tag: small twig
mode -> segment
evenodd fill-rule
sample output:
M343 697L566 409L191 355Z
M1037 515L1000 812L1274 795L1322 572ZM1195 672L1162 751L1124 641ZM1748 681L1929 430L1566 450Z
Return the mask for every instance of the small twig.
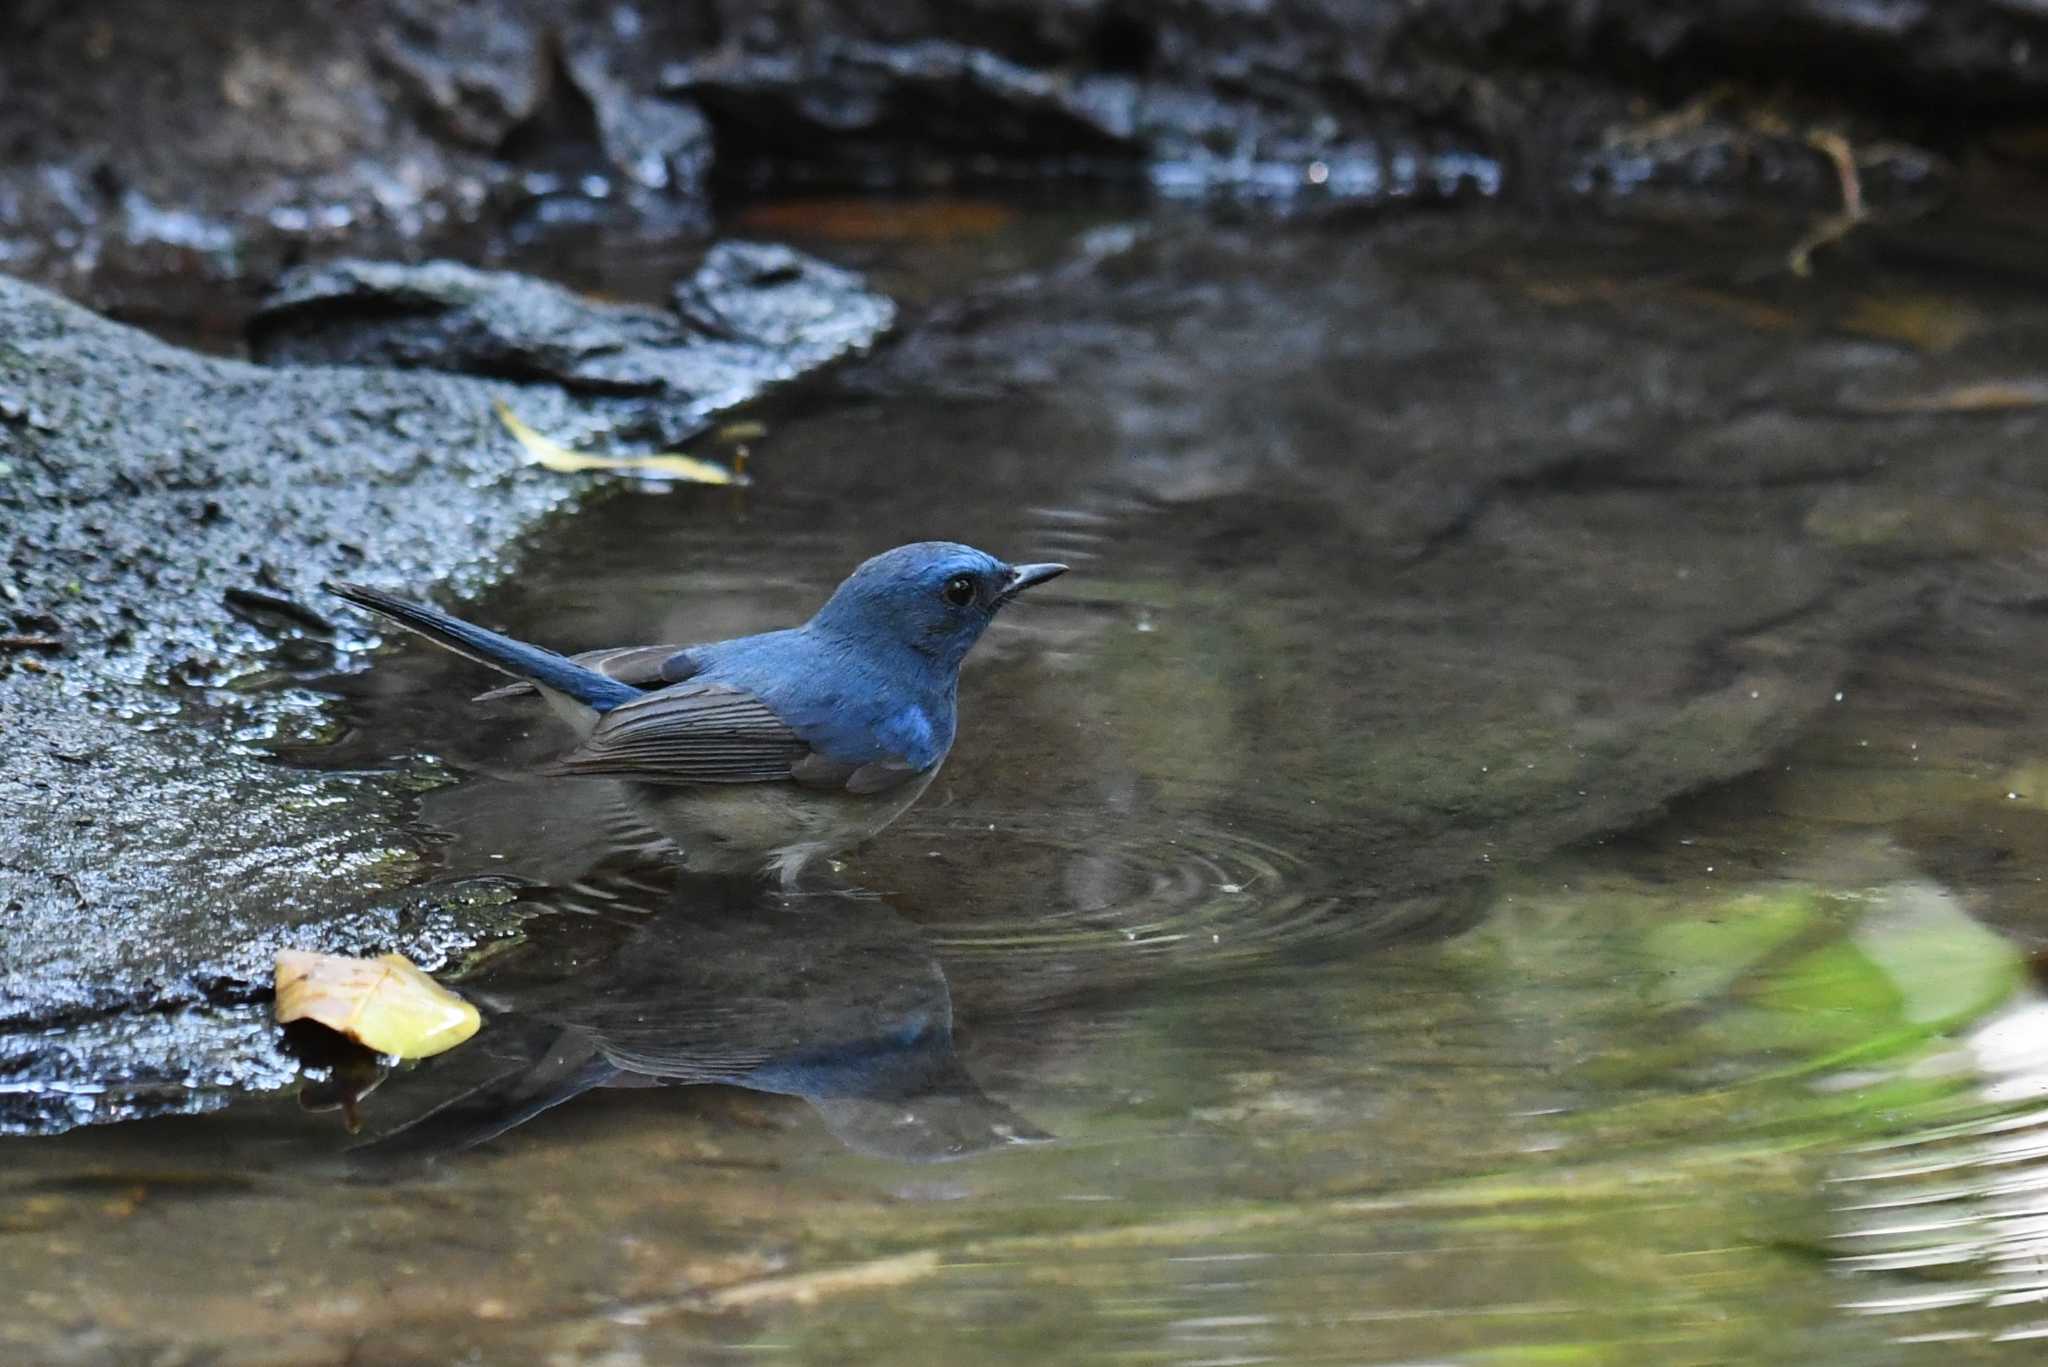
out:
M1860 183L1860 175L1852 146L1844 136L1829 130L1817 130L1809 134L1807 141L1830 157L1835 166L1842 198L1842 213L1860 221L1866 214Z
M1606 145L1630 148L1644 148L1656 142L1668 140L1701 129L1720 106L1732 100L1738 92L1730 83L1719 83L1677 110L1635 124L1606 130L1602 138Z
M43 634L13 634L0 636L0 651L24 651L28 650L59 651L63 649L65 644L61 638Z
M1806 142L1829 157L1835 168L1842 202L1840 211L1821 220L1792 249L1788 256L1788 266L1794 275L1806 279L1812 272L1811 255L1822 247L1837 243L1868 217L1863 197L1853 147L1843 135L1829 130L1817 130L1807 133Z

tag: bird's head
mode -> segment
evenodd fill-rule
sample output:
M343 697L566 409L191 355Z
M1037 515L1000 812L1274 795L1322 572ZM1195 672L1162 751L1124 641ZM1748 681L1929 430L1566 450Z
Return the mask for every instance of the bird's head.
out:
M1019 592L1065 573L1066 565L1052 563L1011 565L973 547L951 542L919 542L895 548L865 561L844 581L812 620L812 627L862 643L902 645L942 666L956 668L1002 606Z

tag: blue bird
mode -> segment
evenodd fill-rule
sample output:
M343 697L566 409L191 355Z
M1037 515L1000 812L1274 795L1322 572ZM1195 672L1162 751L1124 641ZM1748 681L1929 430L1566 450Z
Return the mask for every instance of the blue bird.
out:
M439 1157L490 1141L551 1108L597 1088L718 1084L806 1099L840 1140L859 1152L911 1161L943 1161L1053 1137L983 1090L956 1054L950 983L920 930L880 901L862 898L856 915L831 915L832 898L759 899L752 888L688 886L639 924L611 954L575 959L567 977L510 971L464 987L492 1019L481 1053L506 1063L441 1105L352 1152L359 1163L382 1163ZM538 929L523 953L549 963L546 934Z
M851 847L887 826L923 794L955 740L958 673L965 657L1004 603L1066 570L1056 563L1012 565L959 542L920 542L883 552L860 565L803 626L709 643L608 649L566 657L365 586L331 582L330 592L522 682L481 696L487 699L536 690L576 731L580 744L545 767L552 774L608 776L622 781L650 823L680 846L692 871L720 874L770 872L790 886L808 863Z

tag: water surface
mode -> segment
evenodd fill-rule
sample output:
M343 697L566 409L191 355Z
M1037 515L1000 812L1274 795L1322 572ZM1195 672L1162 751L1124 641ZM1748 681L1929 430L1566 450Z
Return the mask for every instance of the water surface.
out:
M416 774L425 877L502 876L520 890L525 929L443 974L499 1013L471 1046L392 1074L360 1102L368 1137L549 1049L560 1022L600 1010L716 1079L749 1065L755 1088L596 1089L434 1166L351 1164L339 1117L280 1094L215 1114L11 1142L0 1202L0 1273L19 1293L0 1339L16 1361L1602 1362L2031 1360L2048 1328L2040 1100L2048 1043L2030 955L2048 943L2048 722L2036 688L2048 642L2032 585L2047 541L2034 409L1895 413L1876 400L2041 367L2048 313L2026 290L1877 249L1810 287L1758 268L1758 245L1598 227L1120 224L1088 215L990 215L957 240L831 242L920 306L907 339L850 374L750 413L751 491L618 487L543 533L474 616L560 648L715 637L800 620L863 555L935 535L1075 568L1003 617L968 667L959 746L923 803L792 904L759 904L693 882L594 785L538 784L521 773L556 737L544 714L467 707L487 676L414 641L329 680L335 734L282 746L281 762Z

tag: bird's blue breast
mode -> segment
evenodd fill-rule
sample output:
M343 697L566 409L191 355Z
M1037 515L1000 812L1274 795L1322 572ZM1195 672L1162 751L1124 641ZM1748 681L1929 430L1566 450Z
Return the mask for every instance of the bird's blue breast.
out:
M809 1097L864 1096L888 1089L891 1082L930 1074L934 1057L950 1050L953 1041L949 1024L915 1011L899 1019L880 1021L872 1034L800 1050L770 1060L729 1081L757 1091Z
M900 759L919 771L941 761L949 750L956 728L952 674L925 668L919 659L880 664L846 649L843 644L796 629L692 648L690 653L702 666L695 678L742 689L763 701L818 754L853 765Z
M917 768L927 767L943 755L947 747L940 745L934 723L924 708L914 704L908 704L885 717L876 728L876 735L885 749L908 760Z

